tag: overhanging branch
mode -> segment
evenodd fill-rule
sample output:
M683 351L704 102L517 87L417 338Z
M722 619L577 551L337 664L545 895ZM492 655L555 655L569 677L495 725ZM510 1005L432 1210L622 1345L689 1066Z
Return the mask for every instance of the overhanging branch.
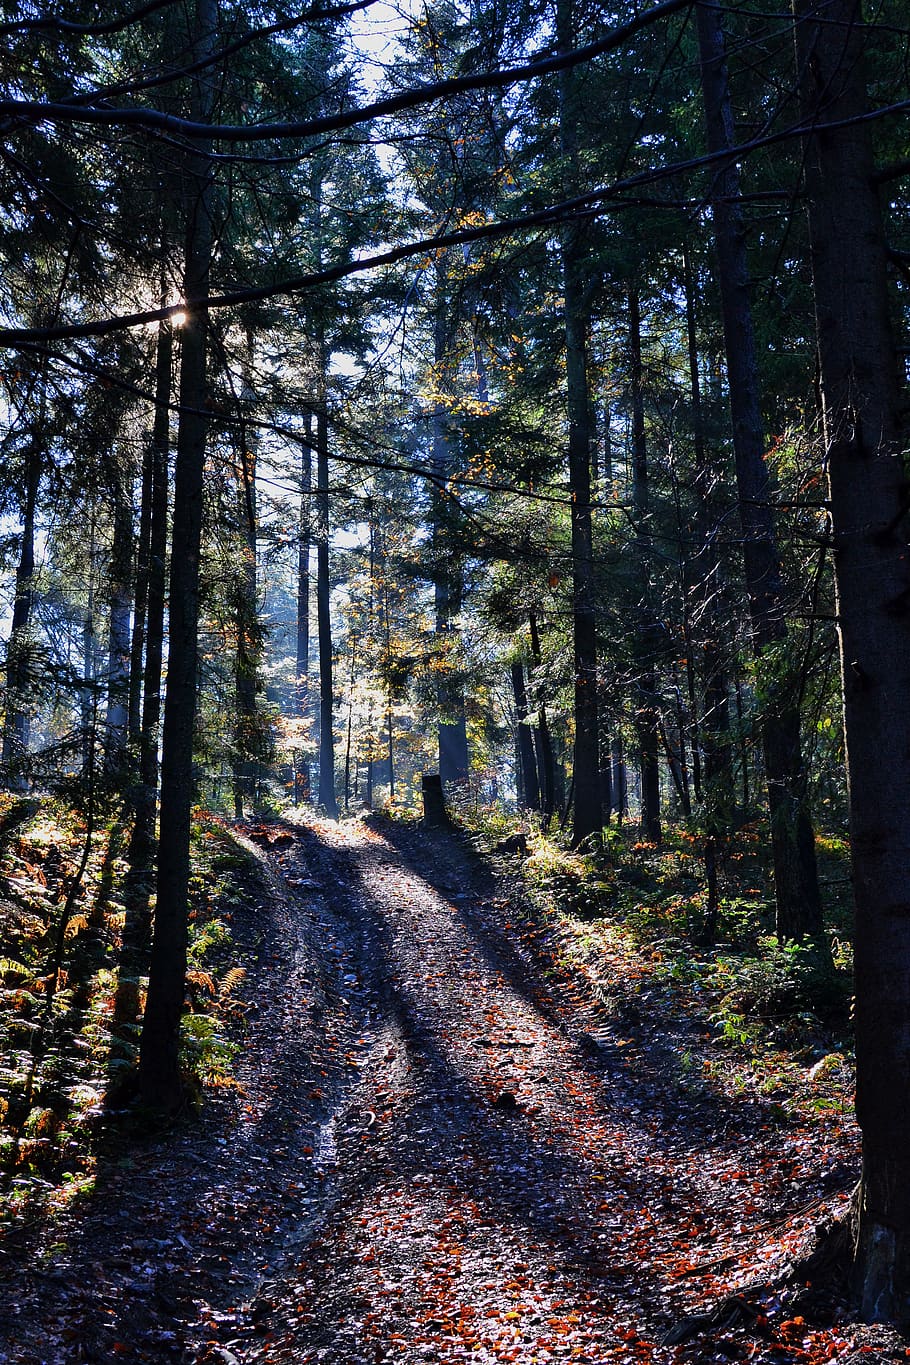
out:
M14 122L43 123L80 123L105 126L138 127L194 140L211 140L234 143L305 138L347 128L470 91L504 87L577 66L621 47L634 35L659 20L690 7L694 0L665 0L591 44L563 54L496 71L488 71L418 86L394 96L315 120L248 125L213 125L180 118L159 110L136 108L110 108L71 103L16 100L0 100L0 118Z

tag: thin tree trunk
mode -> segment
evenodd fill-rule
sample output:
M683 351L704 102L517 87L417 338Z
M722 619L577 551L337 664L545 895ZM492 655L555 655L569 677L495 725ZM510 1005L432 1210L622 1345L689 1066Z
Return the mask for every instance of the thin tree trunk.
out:
M574 799L573 844L577 845L602 829L597 674L597 653L591 489L592 416L587 369L587 338L589 319L583 281L587 254L581 229L571 226L563 230L561 245L565 334L573 605L574 692L575 737L573 767ZM573 194L578 181L577 134L580 113L575 74L568 70L559 75L559 122L561 149L565 163L565 191ZM569 51L576 41L573 0L558 0L556 16L558 49Z
M339 814L335 789L333 713L333 665L330 602L328 429L324 389L325 371L324 365L321 380L322 388L316 421L317 474L316 503L317 579L317 615L320 691L319 781L318 802L330 818L337 819Z
M858 0L798 0L796 32L804 119L835 125L808 140L805 161L843 685L853 881L856 904L855 951L855 1020L858 1118L863 1136L862 1178L856 1202L856 1281L864 1318L910 1324L910 809L910 556L908 552L908 486L899 416L903 398L886 286L886 245L866 124L860 121L867 110L863 64L865 37Z
M208 420L205 407L208 281L213 239L211 218L212 162L204 142L197 155L187 155L186 249L183 292L186 305L180 372L180 408L175 467L174 529L170 579L168 676L164 719L157 893L148 991L140 1046L140 1082L144 1101L155 1109L172 1113L182 1101L179 1059L179 1031L185 991L191 816L193 793L193 745L197 683L199 578L203 504L203 473ZM212 52L217 20L216 0L196 0L194 45L198 60ZM204 123L210 119L212 85L210 72L204 71L194 79L193 115Z
M345 760L344 793L344 810L348 813L350 801L350 787L353 723L355 671L356 667L356 651L357 641L356 636L351 632L350 641L350 663L348 685L348 711L346 733ZM356 770L355 772L355 787L356 785Z
M534 751L533 738L528 722L528 709L523 666L519 660L511 664L510 672L516 711L516 740L522 779L522 804L533 810L540 810L541 806L539 783Z
M141 470L139 522L137 539L132 631L130 645L128 713L128 727L130 743L134 755L138 754L141 736L143 666L147 623L153 465L153 443L149 442L144 450Z
M776 541L761 414L757 359L745 245L745 230L736 162L731 161L716 177L711 201L726 349L734 451L753 646L759 661L767 654L771 666L764 684L769 693L763 706L762 733L774 865L777 937L781 942L821 934L822 924L813 832L809 814L800 739L800 721L795 684L787 660L786 608ZM711 152L727 149L735 143L719 0L700 0L696 7L708 144Z
M104 763L106 771L113 774L123 770L127 758L131 649L130 624L132 597L130 584L134 545L132 504L126 492L124 471L115 467L111 471L111 490L113 502L113 536L109 572L109 621L107 663L107 690L104 743Z
M691 810L686 811L689 803L688 791L683 776L683 769L679 753L673 745L665 723L661 722L659 730L659 738L663 748L671 778L681 809L686 817L691 814Z
M237 646L235 661L235 708L233 783L235 819L243 819L246 806L254 800L258 754L257 676L261 646L258 618L257 593L257 499L256 495L257 449L255 433L242 421L239 433L239 464L238 511L242 535L242 559L236 582L236 612ZM253 394L248 380L243 394L248 400Z
M301 444L300 485L300 502L298 520L298 545L296 599L296 666L294 692L292 702L293 714L302 719L309 717L310 709L309 674L310 654L310 600L311 580L310 563L313 517L312 488L312 413L307 412L304 419L305 440ZM310 763L302 756L295 753L294 768L295 805L302 799L309 800L311 795Z
M677 750L677 759L679 767L679 773L682 784L682 807L685 818L690 819L692 814L690 774L686 746L686 735L687 729L685 711L678 679L675 668L672 673L675 698L676 726L678 743Z
M297 612L296 649L296 687L295 692L296 714L301 717L305 716L308 708L310 636L310 576L312 464L312 415L308 413L305 419L306 440L301 446L301 491L298 536Z
M615 801L613 785L612 750L612 739L609 733L602 730L600 740L599 753L602 802L602 816L605 825L609 824L615 807ZM604 714L601 710L601 721Z
M695 565L698 598L702 601L697 638L701 648L704 704L700 725L693 722L693 771L697 798L706 802L706 826L711 837L721 825L730 826L734 802L727 670L721 644L720 599L722 568L717 543L717 519L713 491L716 473L708 461L699 369L696 321L696 292L688 244L683 245L683 283L685 295L688 354L692 410L696 492L696 550ZM687 639L687 679L694 707L694 638ZM704 745L704 792L697 766L699 743Z
M613 787L615 807L617 814L617 823L621 825L628 814L627 776L623 753L622 737L618 734L614 736L612 751Z
M556 799L556 780L554 754L545 705L541 694L534 737L541 796L541 806L544 828L548 827L555 811ZM531 653L536 669L540 671L542 660L540 641L536 615L532 612L529 619Z
M463 592L461 560L452 544L451 507L443 490L451 459L447 436L445 405L437 402L433 417L433 466L436 477L434 485L433 539L435 627L442 662L437 689L439 713L438 735L440 776L444 785L459 785L468 782L470 769L464 698L461 683L452 675L455 623L460 612ZM437 262L434 355L437 382L442 383L446 369L448 337L446 258L442 255Z
M150 453L151 477L145 639L139 757L139 780L135 805L135 820L129 848L129 861L132 872L150 868L154 849L158 778L158 750L167 573L168 491L171 384L173 345L171 323L161 322L158 329L156 357L156 397Z
M636 635L638 703L636 708L635 727L638 740L641 781L641 833L643 838L654 843L661 843L660 780L659 763L660 729L655 658L656 646L651 583L651 545L647 442L644 415L644 394L642 361L640 300L637 286L631 284L628 292L630 369L632 409L632 499L637 521L636 546L641 597Z
M371 651L375 646L375 601L376 531L373 507L371 503L370 510L369 535L369 588L368 611L368 638ZM367 810L372 810L373 806L374 753L375 741L373 727L374 721L373 692L371 687L368 698L367 731L367 746L365 801Z
M3 735L2 763L8 787L16 791L27 791L28 781L23 769L29 746L30 722L28 703L30 676L29 636L34 599L35 541L35 517L42 470L42 451L44 420L44 374L39 379L41 394L34 432L29 443L24 474L23 525L10 633L7 650L6 683L6 711Z
M748 811L752 801L749 762L749 746L747 742L745 727L745 708L743 698L742 680L737 676L735 680L734 694L737 723L737 734L740 762L743 811Z
M390 802L394 802L395 798L394 746L393 713L391 699L388 700L386 717L388 762L389 774L389 792Z
M80 691L80 703L82 770L83 782L88 786L94 781L93 770L94 761L98 703L97 693L98 655L95 621L95 575L96 537L94 488L90 493L92 500L89 525L88 548L88 580L86 586L86 606L82 626L82 685Z

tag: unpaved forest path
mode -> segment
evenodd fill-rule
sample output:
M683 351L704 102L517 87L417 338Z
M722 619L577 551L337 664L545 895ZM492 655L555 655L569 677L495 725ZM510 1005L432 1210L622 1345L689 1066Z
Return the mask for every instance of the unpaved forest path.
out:
M697 1076L697 1039L667 1033L647 1019L598 1019L591 1002L571 998L509 921L509 908L479 861L450 834L350 821L279 830L270 852L275 897L250 918L261 941L247 992L255 1006L239 1070L245 1097L216 1104L202 1124L109 1165L93 1199L28 1266L10 1264L14 1306L0 1312L0 1361L33 1362L131 1360L316 1365L445 1362L800 1360L849 1359L852 1347L834 1331L777 1325L751 1324L717 1329L673 1347L655 1344L684 1315L712 1309L730 1288L771 1273L812 1219L827 1156L769 1122L767 1106L706 1091Z

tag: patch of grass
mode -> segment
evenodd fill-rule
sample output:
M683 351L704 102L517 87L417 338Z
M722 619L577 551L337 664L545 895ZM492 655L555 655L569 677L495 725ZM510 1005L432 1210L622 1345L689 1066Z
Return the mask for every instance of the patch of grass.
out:
M614 828L600 847L581 855L537 833L530 841L531 855L524 864L523 892L538 922L549 925L565 967L585 981L607 1012L621 1015L647 992L647 1008L696 1020L707 1049L721 1048L722 1062L708 1055L698 1064L689 1056L688 1071L776 1098L797 1093L806 1112L842 1111L849 1086L849 1050L852 950L840 900L828 896L828 943L778 946L773 934L773 901L767 879L766 831L760 824L745 827L721 854L718 946L706 949L697 942L705 917L706 895L703 861L697 839L686 829L671 829L658 848ZM846 882L847 850L844 840L819 841L823 878L840 886ZM813 1065L828 1055L840 1058L838 1066L807 1079Z

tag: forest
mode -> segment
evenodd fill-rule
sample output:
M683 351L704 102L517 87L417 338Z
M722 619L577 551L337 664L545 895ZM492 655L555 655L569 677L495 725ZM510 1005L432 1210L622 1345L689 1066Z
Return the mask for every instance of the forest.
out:
M393 1144L382 1098L445 1065L431 1104L486 1105L483 1132L462 1116L453 1147L527 1170L509 1224L556 1238L574 1275L606 1234L543 1207L561 1184L541 1155L563 1122L582 1134L610 1084L714 1160L705 1105L737 1113L756 1174L789 1151L817 1237L776 1279L709 1280L685 1303L677 1280L586 1343L575 1335L596 1312L575 1280L550 1309L551 1343L501 1302L553 1271L553 1249L502 1281L495 1339L470 1333L447 1271L445 1307L376 1308L363 1285L332 1290L337 1319L361 1322L353 1340L273 1327L251 1340L223 1307L193 1339L186 1296L167 1288L142 1340L77 1326L42 1347L10 1325L6 1360L362 1361L903 1359L910 1313L910 604L907 358L910 353L910 24L902 0L673 0L605 5L596 0L147 0L136 7L1 1L0 26L0 1155L0 1251L33 1332L47 1306L29 1275L80 1225L102 1227L103 1171L128 1166L218 1125L247 1124L273 1080L301 1122L271 1158L312 1201L296 1220L329 1270L353 1233L333 1220L365 1194L357 1141ZM607 1132L565 1164L566 1191L614 1178L604 1149L633 1140ZM754 1202L756 1229L797 1208L770 1175ZM560 1118L535 1092L560 1076L578 1111ZM273 1321L261 1274L247 1293L247 1326ZM580 1050L573 1064L547 1030L564 1008ZM667 1157L660 1197L681 1208L686 1179ZM410 1153L421 1113L389 1100ZM782 1290L826 1278L823 1307ZM883 1325L884 1336L836 1336L843 1323ZM680 1212L673 1248L704 1233ZM490 1080L498 1047L513 1067Z

